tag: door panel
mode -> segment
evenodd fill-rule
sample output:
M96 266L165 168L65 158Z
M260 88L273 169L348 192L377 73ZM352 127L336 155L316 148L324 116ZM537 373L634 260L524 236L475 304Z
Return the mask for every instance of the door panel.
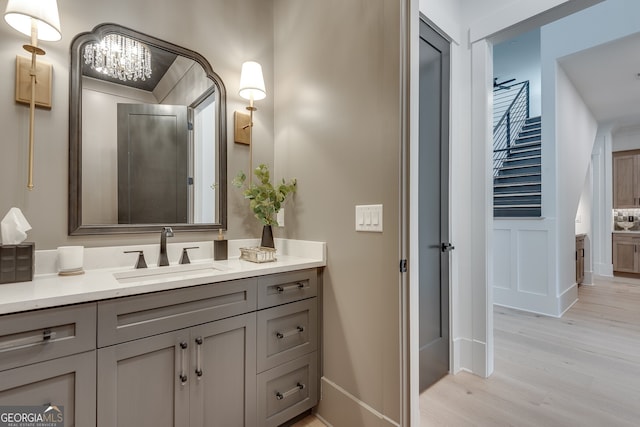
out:
M256 380L256 364L255 353L256 333L255 326L256 320L255 312L201 325L191 330L191 342L193 346L191 375L194 379L191 385L191 427L239 427L256 425L256 402L255 398Z
M627 240L617 241L614 237L613 246L613 253L614 271L634 273L638 271L636 251L636 242L632 240Z
M118 104L118 223L123 224L141 223L148 224L163 224L186 223L188 218L188 139L187 106L157 105Z
M420 386L421 392L449 372L449 253L442 251L442 244L448 241L448 178L449 77L450 72L449 59L449 43L421 21L420 34L419 152L419 310Z
M179 343L188 343L188 333L185 329L99 349L98 354L98 409L97 418L99 427L133 426L163 427L189 426L189 386L196 379L188 370L190 348L182 349ZM183 385L179 374L185 372L187 377Z
M0 372L0 406L6 406L55 405L63 408L65 426L95 426L96 415L95 411L96 407L95 380L96 376L95 351L55 359L8 370ZM23 425L18 422L14 425Z

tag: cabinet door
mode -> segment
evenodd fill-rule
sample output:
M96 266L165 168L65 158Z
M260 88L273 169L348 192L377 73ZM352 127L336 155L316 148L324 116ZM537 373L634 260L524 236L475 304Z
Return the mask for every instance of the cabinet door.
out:
M581 284L584 279L584 237L577 237L576 240L576 283Z
M195 379L189 373L190 348L188 330L180 330L103 348L98 350L98 386L97 390L98 404L98 427L130 426L143 427L168 427L189 425L189 385ZM187 378L179 378L182 373Z
M637 170L638 166L638 156L634 155L616 155L613 159L613 168L614 174L613 178L614 208L631 208L636 206L636 199L638 198L636 186L636 182L639 174Z
M95 368L95 350L84 353L29 365L0 372L0 406L27 406L54 405L63 408L64 426L95 426L96 413Z
M613 255L614 271L634 273L639 271L638 266L637 248L634 240L630 239L621 239L613 238Z
M192 365L190 376L194 378L191 382L191 427L213 427L256 426L256 369L255 346L256 338L255 325L256 321L255 312L201 325L191 329Z

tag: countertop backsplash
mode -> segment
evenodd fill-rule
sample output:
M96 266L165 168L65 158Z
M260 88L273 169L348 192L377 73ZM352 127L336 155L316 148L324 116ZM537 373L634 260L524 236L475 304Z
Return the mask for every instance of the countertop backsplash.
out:
M627 230L632 231L640 231L640 209L613 209L613 231L625 231L625 229L617 224L620 222L632 222L633 226Z

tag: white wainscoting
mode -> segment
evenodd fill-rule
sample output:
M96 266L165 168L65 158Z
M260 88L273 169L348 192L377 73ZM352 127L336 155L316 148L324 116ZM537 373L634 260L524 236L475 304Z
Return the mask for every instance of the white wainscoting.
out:
M552 316L560 316L562 312L561 307L561 297L557 295L555 275L556 269L555 221L551 219L521 220L510 219L508 220L494 220L494 237L493 241L494 261L493 283L494 295L494 304Z

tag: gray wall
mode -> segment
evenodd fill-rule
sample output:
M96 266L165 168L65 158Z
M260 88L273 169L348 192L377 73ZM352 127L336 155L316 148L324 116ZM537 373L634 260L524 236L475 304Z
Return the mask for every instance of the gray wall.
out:
M0 80L0 100L1 104L0 127L2 134L0 141L0 216L14 206L22 210L32 226L28 240L35 241L38 249L49 249L66 244L83 244L87 246L98 246L120 244L153 243L158 239L156 235L132 235L109 237L67 237L68 106L70 44L76 34L90 30L99 23L114 22L197 51L207 59L225 83L228 97L227 111L229 179L239 171L248 169L248 147L233 143L233 110L244 110L246 102L237 95L241 63L247 60L258 60L263 66L268 97L258 103L254 134L254 162L273 163L273 19L264 19L273 15L273 2L261 0L199 0L186 3L169 0L125 1L65 0L58 2L63 36L62 41L41 43L48 54L41 59L53 64L53 107L50 111L37 109L36 114L34 191L26 190L29 107L14 103L15 55L27 55L21 46L29 40L4 22L0 22L0 75L7 77ZM231 187L229 191L229 238L258 237L260 228L256 219L246 214L247 208L238 190ZM213 239L213 233L177 233L173 241Z
M297 177L299 187L293 203L287 208L286 233L289 238L327 241L328 263L324 283L324 364L323 399L319 413L334 426L366 426L384 424L349 397L347 393L386 417L398 421L400 412L399 313L399 265L400 87L400 2L389 0L327 0L321 1L275 0L275 69L276 73L275 126L275 159L278 173L286 177ZM355 204L384 204L384 233L355 232Z

